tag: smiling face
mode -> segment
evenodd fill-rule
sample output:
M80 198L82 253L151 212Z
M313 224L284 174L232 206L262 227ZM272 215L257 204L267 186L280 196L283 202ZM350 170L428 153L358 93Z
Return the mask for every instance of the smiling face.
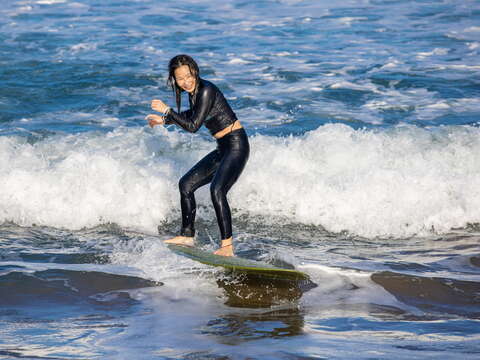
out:
M192 93L194 90L196 85L196 81L195 77L191 74L190 69L188 65L183 65L179 67L174 71L175 80L178 86L185 91Z

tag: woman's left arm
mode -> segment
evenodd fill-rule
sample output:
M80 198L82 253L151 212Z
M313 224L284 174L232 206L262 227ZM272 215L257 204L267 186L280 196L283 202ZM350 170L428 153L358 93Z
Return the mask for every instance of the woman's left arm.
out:
M210 112L215 98L215 92L212 87L206 86L199 90L200 91L192 110L179 113L170 108L166 116L166 123L175 123L184 129L190 132L197 132Z

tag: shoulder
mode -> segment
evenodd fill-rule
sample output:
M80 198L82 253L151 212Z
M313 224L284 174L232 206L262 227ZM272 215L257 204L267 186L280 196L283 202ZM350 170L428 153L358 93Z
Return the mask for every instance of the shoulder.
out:
M199 90L210 92L214 91L218 91L218 88L211 82L207 80L200 78Z
M197 91L198 91L198 96L201 98L215 96L218 91L218 89L214 84L209 81L202 79L200 79L199 87Z

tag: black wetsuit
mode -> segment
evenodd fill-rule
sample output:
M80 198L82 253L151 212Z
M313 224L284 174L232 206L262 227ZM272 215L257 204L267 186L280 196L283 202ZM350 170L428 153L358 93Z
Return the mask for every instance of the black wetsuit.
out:
M180 179L179 186L181 197L182 221L181 235L191 237L195 234L194 226L196 207L194 192L201 186L211 183L210 190L222 239L229 239L232 235L231 214L226 195L243 170L249 156L249 143L245 130L241 128L233 131L217 140L217 148L202 159ZM196 132L204 123L212 135L234 124L237 118L221 92L215 85L208 81L200 79L198 88L195 95L189 97L190 103L190 109L180 113L170 110L166 117L166 124L176 124L190 132Z

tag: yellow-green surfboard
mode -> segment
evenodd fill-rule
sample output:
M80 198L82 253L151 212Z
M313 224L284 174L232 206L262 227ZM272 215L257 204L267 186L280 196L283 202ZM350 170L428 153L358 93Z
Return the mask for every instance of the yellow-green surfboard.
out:
M168 244L169 249L178 254L207 265L221 267L236 273L242 273L278 279L291 280L309 280L309 276L302 272L292 269L288 269L276 267L264 262L250 260L238 257L229 257L221 256L193 247L172 244Z

